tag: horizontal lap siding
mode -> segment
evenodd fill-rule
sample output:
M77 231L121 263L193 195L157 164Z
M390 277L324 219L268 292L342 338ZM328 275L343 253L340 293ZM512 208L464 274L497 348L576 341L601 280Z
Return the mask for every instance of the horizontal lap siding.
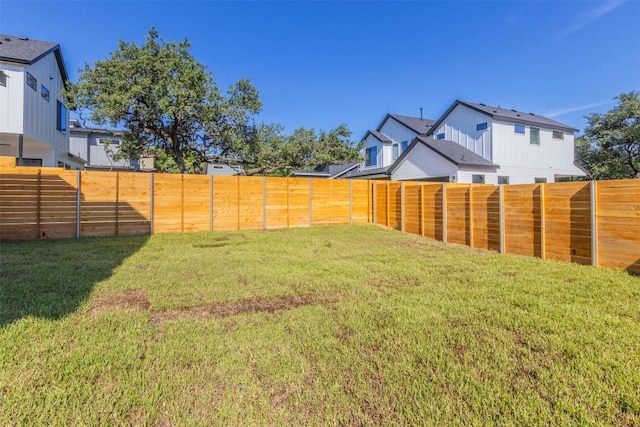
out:
M596 182L596 198L598 207L596 212L598 240L598 265L608 267L622 268L636 272L640 272L640 180L636 179L630 180L604 181Z

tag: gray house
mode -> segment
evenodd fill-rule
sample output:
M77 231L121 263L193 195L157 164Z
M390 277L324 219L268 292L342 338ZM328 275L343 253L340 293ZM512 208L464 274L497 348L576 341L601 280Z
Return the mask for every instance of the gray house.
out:
M70 124L70 153L85 160L85 165L86 169L100 170L114 170L131 171L138 168L138 164L127 159L114 160L114 156L118 151L122 143L122 133L115 130L88 128L83 127L77 119L71 119Z

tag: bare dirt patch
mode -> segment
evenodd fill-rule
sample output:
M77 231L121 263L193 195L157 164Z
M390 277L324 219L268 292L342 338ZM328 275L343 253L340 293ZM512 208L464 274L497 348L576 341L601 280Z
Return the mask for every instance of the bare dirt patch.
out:
M92 316L118 311L127 310L143 311L148 310L151 305L144 290L125 290L125 291L102 293L98 294L94 299L92 308L89 313Z
M263 312L270 313L274 313L292 309L300 306L311 305L319 305L331 302L336 298L331 294L310 294L308 295L288 295L269 298L260 298L211 304L200 305L172 310L156 311L151 313L150 318L151 323L156 324L169 321L191 319L224 318L241 314Z

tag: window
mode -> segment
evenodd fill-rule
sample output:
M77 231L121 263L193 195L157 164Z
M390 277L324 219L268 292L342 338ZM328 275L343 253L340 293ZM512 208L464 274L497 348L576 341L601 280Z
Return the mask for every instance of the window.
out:
M36 158L23 158L22 161L22 166L41 167L42 165L42 159ZM16 158L16 164L19 164L19 160L20 159Z
M540 129L538 128L530 128L530 144L536 145L540 145Z
M501 184L508 185L509 183L509 177L507 176L498 176L498 182L499 186Z
M525 126L520 124L515 124L514 127L514 132L520 134L525 134Z
M67 127L67 111L66 106L59 101L57 101L57 122L56 126L57 130L63 133L66 133Z
M377 164L377 147L370 147L365 150L366 157L366 161L365 165L368 166L372 166Z
M477 131L486 130L488 127L488 123L486 122L482 123L477 124L476 129Z
M28 72L26 74L26 81L27 85L33 89L35 91L37 91L37 79Z
M404 152L408 147L408 141L402 141L401 144L401 151Z
M398 144L393 144L392 147L392 159L395 160L398 158L398 147L399 149Z
M444 133L440 133L436 135L436 138L439 140L443 140L445 138L445 134Z
M536 183L545 183L547 182L547 178L535 178L534 181Z
M472 183L477 184L484 184L485 182L485 175L472 175Z
M105 138L98 138L97 141L97 145L121 145L121 141L119 139Z
M564 132L560 131L553 131L552 134L553 139L558 139L563 140L564 138Z
M48 89L45 86L41 85L41 94L42 98L46 100L48 103L50 100L50 93Z

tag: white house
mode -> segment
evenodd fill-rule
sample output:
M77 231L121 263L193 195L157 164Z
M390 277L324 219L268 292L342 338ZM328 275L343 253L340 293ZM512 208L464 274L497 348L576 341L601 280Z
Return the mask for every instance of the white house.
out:
M471 151L498 166L496 173L486 173L484 178L477 177L479 181L494 184L514 184L544 182L554 182L559 179L585 176L585 172L575 163L574 134L577 129L537 114L456 100L442 116L434 123L428 134L436 140L451 141ZM407 179L407 171L413 167L407 160L405 165L397 165L395 176L399 179ZM408 154L407 158L426 167L426 162L433 161L416 153L415 155ZM457 182L474 182L469 174L458 173ZM479 172L470 175L481 175Z
M75 168L83 168L84 162L69 153L69 113L64 97L60 94L68 78L60 46L54 43L0 34L0 156L14 156L18 165Z
M70 136L69 141L70 153L85 160L87 169L110 170L130 170L137 169L137 163L124 159L114 160L114 157L118 152L122 143L123 137L122 132L115 130L88 128L82 126L79 121L75 119L71 119L69 129Z

